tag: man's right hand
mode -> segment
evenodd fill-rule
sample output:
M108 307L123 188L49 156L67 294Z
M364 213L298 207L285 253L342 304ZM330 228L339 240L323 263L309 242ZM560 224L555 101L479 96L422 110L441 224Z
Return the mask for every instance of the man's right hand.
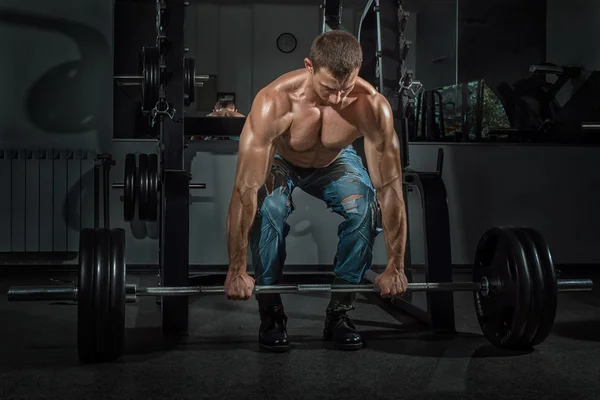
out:
M252 296L254 288L254 279L248 275L245 271L241 272L233 272L229 271L227 275L224 287L225 291L226 298L230 300L248 300Z

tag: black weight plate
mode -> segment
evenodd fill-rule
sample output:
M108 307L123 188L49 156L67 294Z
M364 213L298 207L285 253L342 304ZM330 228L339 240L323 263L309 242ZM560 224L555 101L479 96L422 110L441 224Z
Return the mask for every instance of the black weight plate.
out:
M143 153L138 155L138 206L139 218L142 222L148 220L149 210L149 198L148 187L149 181L148 172L149 162L149 158L148 154Z
M495 227L484 233L477 247L473 272L473 278L476 283L486 277L490 284L491 294L486 297L479 291L474 292L475 308L480 326L485 336L493 345L503 348L510 348L518 345L527 325L527 319L529 315L531 282L524 250L516 236L510 230L505 228Z
M529 268L531 283L531 295L529 316L527 322L527 326L518 346L516 345L513 347L520 347L527 350L533 346L534 339L540 326L543 307L545 286L543 269L538 255L536 246L525 228L514 228L512 231L518 238L525 252Z
M143 79L142 84L142 107L143 111L151 111L155 106L158 100L160 85L160 53L158 47L143 47L142 52L142 75Z
M150 154L148 158L148 167L147 171L148 181L148 187L147 214L147 221L155 222L157 220L158 208L159 165L158 160L158 154Z
M125 221L129 222L133 220L135 216L136 192L136 158L135 154L130 153L125 156L124 173L124 209L123 209Z
M109 349L107 355L107 360L113 360L119 358L123 353L125 337L125 321L126 299L126 287L125 238L125 230L118 228L111 230L111 238L110 249L111 253L110 262L110 280L109 321L108 325Z
M111 284L110 280L111 276L111 234L109 229L101 228L96 231L95 238L96 250L95 259L96 263L95 268L95 279L94 286L95 290L94 297L94 314L96 322L95 337L96 335L96 348L95 361L102 362L110 360L110 344L111 340L110 335L110 288Z
M557 278L550 249L542 235L537 231L532 228L526 228L528 233L536 247L538 255L540 260L544 278L544 299L540 325L536 335L531 345L535 346L543 342L549 334L554 324L557 309L558 295Z
M195 101L195 58L191 57L186 57L184 60L184 93L187 95L185 101L187 107Z
M94 310L94 301L95 237L95 233L94 229L87 228L80 231L79 246L79 263L77 300L78 304L77 315L77 333L78 339L77 343L79 362L86 363L93 362L96 347L95 332L96 326Z

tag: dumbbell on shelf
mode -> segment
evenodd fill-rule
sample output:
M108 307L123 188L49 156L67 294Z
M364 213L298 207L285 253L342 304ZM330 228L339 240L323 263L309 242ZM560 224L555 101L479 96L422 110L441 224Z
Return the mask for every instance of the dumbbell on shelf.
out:
M161 183L159 173L159 166L158 155L141 153L137 156L138 160L136 167L136 154L128 153L125 158L123 183L113 183L112 189L123 189L123 207L124 219L128 222L134 220L136 201L138 205L138 216L141 221L156 222L158 215L158 194L161 189ZM190 189L205 189L207 184L201 183L190 183Z
M473 291L478 321L485 337L496 347L511 349L525 349L541 344L546 338L554 325L559 291L591 291L594 283L588 279L557 279L550 251L542 236L533 228L495 227L484 233L477 248L472 282L408 283L408 291ZM10 287L8 293L8 301L73 300L78 301L78 354L82 362L108 361L120 357L123 353L125 333L125 303L139 296L192 296L224 293L224 286L158 287L139 287L125 283L125 234L123 229L102 229L84 229L80 235L79 280L77 286L57 287ZM379 290L374 284L342 285L299 285L256 286L254 293L375 292Z

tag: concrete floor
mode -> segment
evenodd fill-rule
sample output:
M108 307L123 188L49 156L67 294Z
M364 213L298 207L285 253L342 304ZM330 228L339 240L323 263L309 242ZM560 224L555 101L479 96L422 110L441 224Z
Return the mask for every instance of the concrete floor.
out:
M591 293L564 293L560 295L558 315L552 335L532 352L501 351L491 346L482 335L477 323L471 293L455 293L457 335L435 336L408 316L390 312L378 300L368 301L362 295L352 318L367 340L367 348L357 352L339 352L322 343L321 338L327 295L284 295L290 337L294 344L290 352L282 354L260 353L257 345L258 319L256 301L231 302L218 295L190 299L190 335L180 342L168 344L161 339L160 310L153 298L140 298L137 304L127 306L127 343L125 356L116 362L84 366L78 364L76 345L76 305L51 305L45 302L29 303L8 303L5 296L0 297L2 351L0 355L0 399L210 399L446 399L600 399L600 296L597 290ZM13 277L0 281L0 293L5 293L9 285L53 284L49 280ZM128 281L152 285L157 281L153 275L128 276Z

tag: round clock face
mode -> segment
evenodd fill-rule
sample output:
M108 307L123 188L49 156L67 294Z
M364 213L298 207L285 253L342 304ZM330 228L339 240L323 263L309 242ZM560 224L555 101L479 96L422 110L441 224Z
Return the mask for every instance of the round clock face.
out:
M284 53L290 53L295 50L295 49L297 45L297 41L294 35L290 33L282 33L277 39L277 46L280 51Z

